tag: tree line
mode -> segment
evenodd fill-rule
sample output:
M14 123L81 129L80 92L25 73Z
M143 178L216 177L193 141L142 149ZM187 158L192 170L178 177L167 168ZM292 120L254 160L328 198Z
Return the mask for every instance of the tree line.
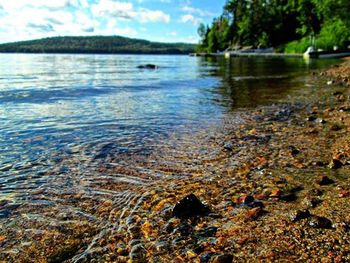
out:
M105 54L187 54L193 52L195 48L195 45L183 43L161 43L123 37L117 36L94 36L90 37L55 37L36 40L26 41L4 44L0 44L0 52L34 53L82 53Z
M207 25L201 24L197 30L201 40L197 47L197 52L213 52L222 51L230 47L235 47L250 46L255 48L264 47L273 47L279 51L290 52L304 52L308 47L312 45L318 49L329 50L333 49L335 46L340 49L346 49L350 43L350 0L228 0L224 6L222 15L214 19L211 25Z

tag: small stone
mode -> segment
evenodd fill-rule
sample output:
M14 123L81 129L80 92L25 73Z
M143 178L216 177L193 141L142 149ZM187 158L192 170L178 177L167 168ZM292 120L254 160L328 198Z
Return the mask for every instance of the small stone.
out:
M190 259L197 257L197 255L194 251L190 250L188 250L186 254L187 254L187 258Z
M310 189L312 190L308 191L308 195L311 196L319 196L323 195L323 191L319 189Z
M350 192L348 191L342 190L341 192L340 190L339 197L341 198L345 198L350 196Z
M330 220L324 217L317 216L313 216L310 220L309 225L314 228L323 229L331 229L333 228L332 223Z
M337 91L333 93L333 96L336 96L343 95L343 93L339 91Z
M322 167L327 166L327 164L321 161L314 161L312 164L315 166Z
M175 206L173 210L173 216L177 217L181 219L185 219L196 216L203 216L209 213L210 209L201 202L194 194L190 194L178 202Z
M343 164L340 160L336 159L332 159L332 160L329 165L329 168L334 169L338 169L342 167L343 165Z
M242 196L237 199L237 202L240 204L244 204L246 205L250 203L254 202L254 198L253 196L245 195L246 196Z
M335 83L335 81L333 80L329 80L331 81L327 81L327 85L331 85Z
M253 208L259 207L262 208L264 206L262 202L260 201L256 201L253 196L249 196L249 195L247 196L243 196L238 198L237 202L242 205L237 206L239 207L238 208L246 207Z
M320 118L317 118L316 121L318 123L323 124L327 123L324 119Z
M304 219L309 218L311 215L309 211L307 210L299 210L291 214L291 218L290 216L292 222L296 222L301 220Z
M248 217L251 219L256 219L263 213L263 209L260 207L256 207L254 208L249 210L248 213Z
M217 231L217 227L208 227L203 229L202 229L197 232L197 235L201 237L211 237L215 236Z
M279 200L285 201L287 202L291 202L296 200L297 198L297 196L293 193L285 193L279 196Z
M233 256L229 254L221 254L223 255L219 255L213 256L211 260L210 259L210 263L232 263L233 261Z
M304 205L305 205L310 208L315 208L320 202L321 201L313 197L308 197L310 196L306 197L303 201Z
M193 230L193 227L186 222L181 224L175 229L174 228L174 232L178 232L182 235L180 236L187 236L191 234Z
M316 120L317 118L314 116L310 116L306 118L307 121L312 122Z
M283 192L279 189L273 189L270 194L270 197L279 197L282 193Z
M200 263L208 263L213 255L213 253L208 252L204 252L206 253L201 254L200 259Z
M324 185L328 185L336 183L334 182L335 181L326 176L323 176L317 180L317 182L318 184L323 186Z
M227 151L232 152L233 151L233 147L234 147L232 143L230 142L226 142L224 145L224 149Z
M341 125L337 124L333 124L330 128L330 130L335 131L340 131L342 129Z
M301 151L294 146L290 146L288 147L292 156L295 156L298 155L300 152Z
M147 251L143 245L142 244L138 244L133 247L132 248L129 255L130 259L134 261L140 262L144 262L146 258Z

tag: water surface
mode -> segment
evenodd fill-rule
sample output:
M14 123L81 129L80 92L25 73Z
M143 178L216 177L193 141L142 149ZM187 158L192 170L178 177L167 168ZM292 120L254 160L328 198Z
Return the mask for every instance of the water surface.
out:
M70 175L72 167L56 165L65 159L94 160L98 163L108 162L108 158L120 155L147 155L161 147L171 134L189 133L215 125L219 125L223 117L239 109L287 100L290 94L307 86L307 81L303 76L310 70L323 67L335 62L328 60L319 60L306 63L300 59L284 59L234 58L230 60L210 58L197 58L182 56L87 55L1 54L0 61L0 195L16 194L20 198L25 198L28 190L49 187L53 177L64 174ZM140 70L136 66L148 63L157 64L160 68L156 70Z

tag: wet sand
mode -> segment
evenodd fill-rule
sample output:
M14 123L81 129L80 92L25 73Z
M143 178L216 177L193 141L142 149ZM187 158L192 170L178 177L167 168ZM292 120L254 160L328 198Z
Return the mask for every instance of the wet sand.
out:
M171 139L160 149L147 158L132 156L120 156L116 159L105 160L98 169L86 170L70 183L82 185L65 192L43 189L28 194L31 200L40 200L37 206L23 203L18 206L9 199L1 199L0 252L0 261L11 262L233 262L350 262L350 179L349 175L350 161L350 110L349 91L345 80L349 68L347 63L324 72L315 72L313 77L316 84L289 102L270 106L236 112L237 119L226 119L221 127L198 134L190 134ZM194 194L208 210L202 213L196 211L196 207L179 208L190 210L189 217L174 213L175 204L190 194ZM90 173L100 173L100 180L88 181ZM64 160L64 165L75 166L76 160ZM86 185L93 186L94 192L84 190ZM119 174L123 174L123 180L117 180ZM62 177L62 183L68 177Z

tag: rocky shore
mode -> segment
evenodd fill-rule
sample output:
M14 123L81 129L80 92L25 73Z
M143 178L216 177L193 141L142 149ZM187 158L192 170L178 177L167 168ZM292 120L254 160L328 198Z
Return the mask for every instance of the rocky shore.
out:
M151 156L148 161L134 161L136 165L143 166L142 172L126 171L124 167L116 165L120 160L111 160L97 171L103 175L123 172L143 179L145 184L130 184L101 179L101 182L95 182L103 191L99 200L89 198L88 193L51 193L39 192L32 195L42 198L59 200L59 206L53 207L47 206L35 208L24 205L14 208L11 212L13 216L0 218L0 261L9 262L208 262L216 263L237 262L350 262L350 136L350 95L348 87L350 74L349 61L325 71L314 73L316 86L305 93L307 100L258 108L240 113L242 121L238 123L228 119L224 125L224 131L210 134L190 135L191 147L183 137L180 144L170 144ZM106 192L118 192L127 189L128 195L110 198ZM59 208L69 205L82 213L61 212ZM12 203L2 199L0 206L3 211ZM32 220L34 211L48 220ZM147 171L153 171L152 181ZM155 175L155 171L163 176Z

